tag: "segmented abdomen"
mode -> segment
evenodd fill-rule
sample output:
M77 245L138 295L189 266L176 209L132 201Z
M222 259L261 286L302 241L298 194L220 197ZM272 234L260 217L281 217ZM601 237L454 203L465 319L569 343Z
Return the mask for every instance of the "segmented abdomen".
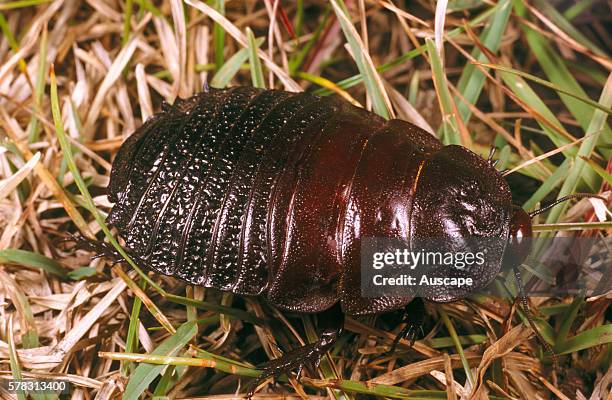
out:
M394 236L403 235L411 204L411 188L419 165L428 149L439 148L439 141L403 121L389 121L335 99L315 97L309 94L239 87L225 90L212 90L184 100L149 120L125 142L114 161L108 197L116 203L107 221L118 228L132 256L147 268L197 284L241 294L259 294L265 290L269 299L278 306L297 311L320 311L341 300L346 311L355 314L395 307L407 299L362 299L359 295L359 243L362 236Z

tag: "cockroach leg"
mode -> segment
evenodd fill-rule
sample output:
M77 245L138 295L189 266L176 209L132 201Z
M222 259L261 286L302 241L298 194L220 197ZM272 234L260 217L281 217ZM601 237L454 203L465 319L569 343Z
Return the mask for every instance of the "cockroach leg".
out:
M252 385L250 390L246 395L247 400L251 398L257 388L262 382L271 377L277 377L284 373L288 374L292 371L297 370L297 377L299 382L304 366L311 365L318 369L321 359L325 354L336 343L342 332L344 323L344 315L341 311L339 303L333 307L319 314L318 318L319 322L319 327L322 329L320 337L317 341L295 349L286 353L280 357L269 361L260 367L262 373Z
M296 375L296 379L298 383L301 383L301 381L303 369L304 366L302 365L300 365L297 370Z
M524 313L529 325L544 348L551 356L553 367L556 371L558 368L558 357L551 345L546 341L535 324L533 314L529 306L529 302L524 290L520 271L517 267L513 267L513 270L515 277L518 289L518 299L521 303Z
M497 147L493 145L492 145L490 149L489 154L487 159L488 163L492 165L493 161L494 162L493 158L497 150Z
M402 321L405 325L396 336L390 348L386 353L386 355L392 355L401 339L405 339L409 341L411 348L416 340L416 339L423 328L425 314L426 312L424 303L422 298L417 297L408 304L404 309L404 313Z
M118 263L125 261L123 257L111 244L98 240L90 239L80 235L70 235L71 237L67 241L75 241L75 248L89 251L95 253L92 259L102 258L103 257L108 259L113 262Z

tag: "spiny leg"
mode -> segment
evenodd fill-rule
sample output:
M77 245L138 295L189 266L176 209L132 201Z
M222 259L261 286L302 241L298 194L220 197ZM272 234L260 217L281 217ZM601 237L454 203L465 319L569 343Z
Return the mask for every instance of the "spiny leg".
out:
M544 338L535 324L533 317L533 314L529 306L529 302L524 290L520 271L518 267L513 267L513 270L518 288L519 292L517 298L521 303L527 319L530 326L536 335L536 336L544 348L551 356L553 363L553 368L558 371L558 359L557 355L552 347Z
M487 161L491 167L495 168L500 160L499 159L495 160L493 158L497 150L497 147L494 145L492 145L490 149Z
M418 297L410 302L404 309L402 321L405 325L396 336L390 348L386 354L391 355L395 350L401 339L407 339L410 343L411 348L422 329L424 323L426 310L422 298Z
M298 371L297 377L299 382L304 366L313 365L316 369L319 366L321 359L325 354L336 343L342 332L344 323L344 316L338 303L333 307L319 314L318 319L321 332L320 337L316 342L307 344L301 347L291 350L280 357L269 361L261 366L262 373L253 384L246 396L249 400L259 385L264 381L270 377L277 377L284 373L287 374L294 370Z
M488 163L491 164L492 164L493 160L493 158L497 150L497 147L494 145L492 145L489 152L487 159Z
M90 239L79 234L77 235L70 234L62 241L71 241L75 242L75 248L89 251L96 254L91 258L94 259L103 257L108 259L113 262L118 263L125 261L119 252L109 243L94 239Z

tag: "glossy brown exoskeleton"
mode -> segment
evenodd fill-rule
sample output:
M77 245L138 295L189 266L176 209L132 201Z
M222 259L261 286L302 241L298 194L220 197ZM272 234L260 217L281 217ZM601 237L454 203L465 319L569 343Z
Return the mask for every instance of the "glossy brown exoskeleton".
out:
M296 312L320 312L337 307L350 316L377 313L403 308L413 299L406 297L363 298L360 294L360 240L364 237L416 238L458 236L512 238L505 254L519 264L526 254L519 241L530 234L530 217L521 209L513 210L509 186L490 162L460 146L444 146L430 134L403 120L387 120L337 99L316 97L310 94L237 87L225 90L211 90L180 101L151 118L124 143L114 161L108 195L115 205L107 219L123 237L130 255L147 268L195 284L245 295L262 295L279 308ZM336 339L343 320L336 319L337 326L325 329L320 341L297 350L267 364L263 377L302 366L305 362L316 362ZM488 285L501 268L501 258L496 265L487 264L473 271L477 289ZM424 297L434 301L452 301L465 296L440 288ZM408 327L401 335L415 333Z

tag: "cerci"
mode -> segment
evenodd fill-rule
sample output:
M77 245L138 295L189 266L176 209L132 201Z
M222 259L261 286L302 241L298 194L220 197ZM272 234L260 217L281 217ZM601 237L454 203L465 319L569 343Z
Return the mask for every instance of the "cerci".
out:
M509 238L505 251L518 265L528 252L520 238L532 235L529 215L520 208L513 208L510 188L493 164L459 145L444 146L430 134L412 124L395 119L389 121L335 98L248 87L236 87L222 90L212 89L175 103L151 118L125 141L114 160L108 193L114 206L106 221L117 228L130 254L141 266L195 284L244 295L261 295L279 309L308 313L331 311L352 315L379 313L407 307L412 297L363 298L360 294L360 246L363 237L415 238L460 236ZM322 329L320 341L292 351L266 365L260 379L316 362L338 338L344 319L334 318ZM476 284L471 290L488 285L500 270L501 258L495 263L484 264L470 272ZM440 288L424 297L432 301L454 301L470 293ZM399 335L414 334L409 324Z

